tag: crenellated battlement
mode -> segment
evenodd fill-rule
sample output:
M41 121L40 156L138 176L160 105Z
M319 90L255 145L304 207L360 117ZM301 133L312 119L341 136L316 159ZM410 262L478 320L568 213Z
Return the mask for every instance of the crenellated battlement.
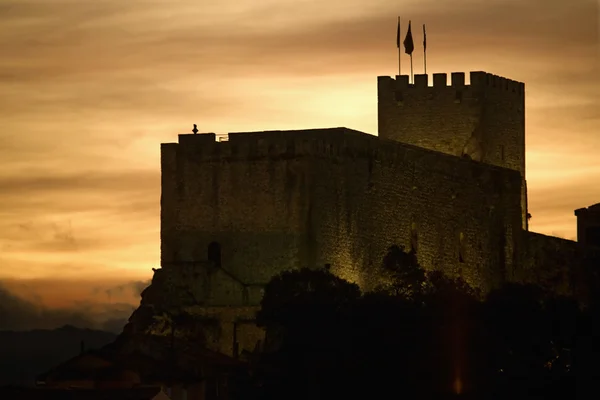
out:
M429 74L418 74L414 75L414 83L410 83L408 75L398 75L394 77L386 76L378 76L378 84L380 90L385 88L391 91L427 89L431 90L442 89L444 90L449 88L467 90L492 90L503 91L507 93L513 93L517 96L522 96L524 93L524 84L513 80L488 73L480 71L473 71L469 73L470 82L467 85L464 72L454 72L450 74L450 80L447 73L434 73L430 84Z
M426 165L430 171L453 177L491 175L502 181L520 183L520 175L508 169L480 163L412 145L384 139L362 132L345 128L331 128L291 131L272 131L237 133L229 133L229 141L219 141L218 136L213 133L199 134L179 134L179 143L170 144L177 153L177 157L181 157L190 162L200 163L223 162L252 162L260 159L274 161L310 157L328 159L339 164L351 160L368 159L385 167L397 167L415 164Z

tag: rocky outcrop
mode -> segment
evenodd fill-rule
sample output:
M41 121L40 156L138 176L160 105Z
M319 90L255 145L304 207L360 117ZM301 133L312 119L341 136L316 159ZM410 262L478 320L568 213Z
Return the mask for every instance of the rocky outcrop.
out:
M195 346L235 357L248 356L261 346L264 335L263 331L254 324L256 311L260 308L256 305L232 304L215 305L210 301L212 296L207 295L208 288L206 282L211 279L204 276L207 268L196 265L186 265L176 268L168 268L154 269L154 275L151 284L142 292L140 305L133 313L123 331L120 340L125 342L130 338L132 342L129 346L138 347L149 340L142 337L159 339L163 343L191 343ZM138 348L144 352L149 350Z

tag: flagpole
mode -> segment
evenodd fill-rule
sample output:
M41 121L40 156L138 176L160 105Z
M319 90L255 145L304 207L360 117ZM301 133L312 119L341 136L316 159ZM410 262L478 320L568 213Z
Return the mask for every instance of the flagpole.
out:
M412 82L414 85L413 64L413 59L412 54L414 50L414 44L411 31L411 22L409 19L409 24L406 36L403 43L404 44L405 52L406 53L410 55L410 63L411 69L409 78L410 78L409 82Z
M399 70L398 75L401 76L401 55L400 36L400 16L398 16L397 38L398 58L398 64Z
M425 75L427 74L426 63L426 37L425 24L423 24L423 37L424 55L424 71Z

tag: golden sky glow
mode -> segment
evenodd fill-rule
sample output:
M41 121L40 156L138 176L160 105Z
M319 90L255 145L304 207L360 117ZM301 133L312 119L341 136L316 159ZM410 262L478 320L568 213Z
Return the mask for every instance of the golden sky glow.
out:
M188 133L195 122L201 131L225 132L343 126L376 134L376 76L397 74L396 15L413 22L415 73L422 73L421 24L427 23L429 73L482 70L526 83L527 159L531 230L574 239L575 227L574 209L600 202L600 91L598 9L596 0L474 0L436 1L368 0L0 0L0 280L23 295L34 296L18 288L18 281L38 288L46 303L60 306L129 281L148 279L159 261L159 143L175 141L177 133ZM408 71L409 58L403 55L403 71ZM45 286L60 287L65 291L48 291Z

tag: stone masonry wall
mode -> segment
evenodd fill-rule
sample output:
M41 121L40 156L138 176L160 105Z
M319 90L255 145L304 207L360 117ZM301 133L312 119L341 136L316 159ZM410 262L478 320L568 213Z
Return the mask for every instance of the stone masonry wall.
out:
M388 247L393 243L407 245L411 237L417 236L419 261L427 268L443 268L453 273L462 274L473 284L485 289L510 275L515 257L515 241L520 231L520 176L515 172L422 149L343 128L319 130L246 133L230 133L228 142L215 142L214 134L180 135L180 144L165 144L162 149L163 170L162 217L162 261L165 268L171 263L206 259L209 242L219 242L222 249L222 268L245 284L265 283L279 271L301 267L318 267L330 262L338 275L367 287L376 283L373 277Z
M518 258L517 250L521 232L520 175L516 172L409 146L353 131L330 132L332 142L338 142L331 157L314 159L311 163L314 180L311 186L309 231L318 251L314 265L331 264L335 273L368 289L379 283L376 272L388 248L394 244L402 245L407 250L416 244L419 263L427 269L441 269L453 275L461 275L471 284L486 290L511 277Z
M245 287L233 279L221 269L209 262L202 263L179 263L155 270L151 285L143 291L140 305L131 317L124 331L129 334L142 333L148 335L168 337L173 333L179 338L186 339L213 350L230 355L238 355L251 354L264 339L264 330L256 326L255 318L262 295L262 288Z
M524 267L516 277L515 281L535 284L551 292L561 295L569 296L574 295L579 297L585 289L584 274L582 262L587 254L586 249L578 242L531 232L525 232L525 243L523 263Z
M275 272L298 267L304 258L302 253L306 247L302 214L302 188L305 183L297 179L295 169L299 168L301 161L294 159L279 160L268 156L269 148L254 151L264 153L254 158L250 149L246 149L245 155L236 156L235 140L222 143L214 142L214 135L180 135L180 143L163 145L162 151L163 167L163 188L161 200L161 260L163 265L181 262L205 261L208 257L207 250L210 243L217 242L221 249L222 267L237 280L249 285L267 282Z
M451 83L449 87L445 73L433 74L433 86L428 86L428 75L415 75L415 84L410 84L406 75L393 78L385 76L378 77L378 117L380 137L446 153L461 157L473 135L482 149L481 161L519 171L525 176L525 144L524 103L525 99L524 84L484 72L470 72L470 85L465 85L465 73L451 73ZM472 149L466 153L475 155Z

